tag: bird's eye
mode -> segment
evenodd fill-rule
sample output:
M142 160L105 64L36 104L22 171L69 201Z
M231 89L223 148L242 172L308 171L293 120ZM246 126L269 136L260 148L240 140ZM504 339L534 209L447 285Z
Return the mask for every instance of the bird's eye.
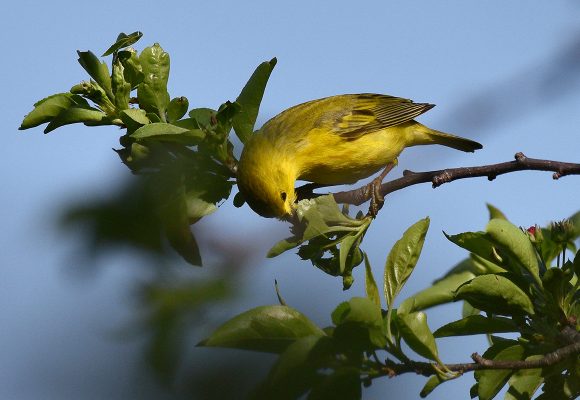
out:
M285 202L287 198L287 193L285 192L281 192L280 194L282 201L284 201Z

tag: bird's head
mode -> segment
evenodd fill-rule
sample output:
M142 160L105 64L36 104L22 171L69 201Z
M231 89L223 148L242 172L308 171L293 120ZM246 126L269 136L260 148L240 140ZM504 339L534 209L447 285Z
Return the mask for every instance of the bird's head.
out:
M238 187L244 198L252 209L261 216L271 218L288 219L293 215L296 196L294 187L296 179L295 165L281 154L269 146L267 140L255 137L246 144L242 153L238 167L237 180Z

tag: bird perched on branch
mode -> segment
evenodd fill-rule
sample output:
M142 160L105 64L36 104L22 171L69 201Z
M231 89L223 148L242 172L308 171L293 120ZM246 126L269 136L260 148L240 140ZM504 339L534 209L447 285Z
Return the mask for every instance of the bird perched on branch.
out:
M289 108L271 119L245 143L238 166L237 181L240 192L253 210L264 217L289 218L293 213L296 198L295 183L298 179L322 185L352 184L377 172L383 167L396 162L397 157L405 148L418 145L437 144L468 152L483 148L481 144L471 140L431 129L413 120L435 106L425 103L415 103L410 100L386 95L374 94L346 94L314 100Z

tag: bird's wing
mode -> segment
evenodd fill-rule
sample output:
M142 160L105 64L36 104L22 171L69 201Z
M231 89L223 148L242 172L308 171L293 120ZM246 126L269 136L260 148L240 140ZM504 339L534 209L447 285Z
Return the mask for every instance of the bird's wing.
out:
M351 106L345 112L336 119L332 127L333 132L349 140L355 139L365 134L404 123L410 121L434 107L434 104L422 103L415 103L407 99L383 95L371 94L361 94L352 96Z

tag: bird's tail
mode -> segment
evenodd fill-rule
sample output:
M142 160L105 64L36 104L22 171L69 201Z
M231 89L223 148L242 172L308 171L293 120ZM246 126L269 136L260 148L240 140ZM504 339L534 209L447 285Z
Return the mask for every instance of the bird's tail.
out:
M421 124L417 124L413 133L413 145L433 144L437 144L449 147L466 152L473 152L483 147L481 144L475 141L454 135L431 129Z

